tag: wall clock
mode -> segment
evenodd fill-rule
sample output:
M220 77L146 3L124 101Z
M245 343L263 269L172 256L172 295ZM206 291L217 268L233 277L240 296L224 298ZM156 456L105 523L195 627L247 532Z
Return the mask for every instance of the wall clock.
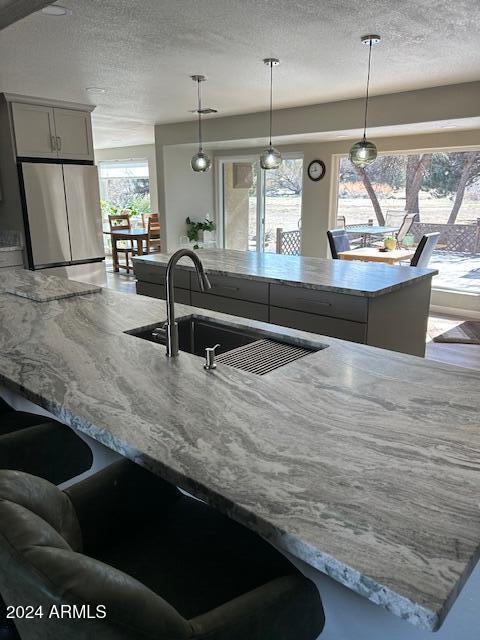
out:
M312 181L320 181L325 175L326 171L326 167L325 163L321 160L312 160L308 166L307 172L309 177Z

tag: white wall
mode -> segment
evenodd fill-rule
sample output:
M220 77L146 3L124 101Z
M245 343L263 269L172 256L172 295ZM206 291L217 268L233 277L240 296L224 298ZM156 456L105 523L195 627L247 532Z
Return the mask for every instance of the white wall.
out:
M152 211L155 212L159 211L159 206L157 180L157 169L156 162L155 145L146 145L105 149L95 149L95 162L114 160L125 160L146 159L148 162L150 186L150 194Z
M207 214L213 219L215 205L214 174L212 170L206 173L196 173L191 170L190 160L196 149L190 146L168 147L163 148L163 154L165 189L165 214L162 225L166 232L166 250L171 251L178 247L179 238L186 234L186 228L185 219L189 216L192 220L199 221L203 220Z

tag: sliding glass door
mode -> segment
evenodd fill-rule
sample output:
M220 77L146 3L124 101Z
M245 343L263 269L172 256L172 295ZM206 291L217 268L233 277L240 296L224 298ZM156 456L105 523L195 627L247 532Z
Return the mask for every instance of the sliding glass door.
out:
M231 159L222 159L219 166L220 206L222 211L220 236L223 241L224 248L247 251L268 252L283 252L281 238L293 239L295 245L299 248L300 242L302 187L302 160L298 158L286 158L278 170L262 171L256 156Z

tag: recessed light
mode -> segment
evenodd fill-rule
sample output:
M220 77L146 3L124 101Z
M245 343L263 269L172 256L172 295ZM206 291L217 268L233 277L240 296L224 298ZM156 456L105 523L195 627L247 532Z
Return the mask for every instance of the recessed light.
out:
M441 123L440 128L446 129L450 129L457 128L458 126L457 124L447 123L446 124L442 124Z
M106 89L101 87L87 87L86 90L89 94L104 94L106 93Z
M72 10L66 7L59 5L54 5L52 4L42 8L41 12L49 16L57 16L55 17L63 16L72 15Z

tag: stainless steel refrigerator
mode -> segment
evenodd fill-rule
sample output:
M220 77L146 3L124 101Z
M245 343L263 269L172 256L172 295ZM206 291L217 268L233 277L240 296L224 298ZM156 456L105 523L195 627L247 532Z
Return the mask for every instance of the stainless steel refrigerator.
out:
M97 169L94 165L34 162L25 162L20 165L26 244L29 266L32 269L104 260L104 253L98 177Z

